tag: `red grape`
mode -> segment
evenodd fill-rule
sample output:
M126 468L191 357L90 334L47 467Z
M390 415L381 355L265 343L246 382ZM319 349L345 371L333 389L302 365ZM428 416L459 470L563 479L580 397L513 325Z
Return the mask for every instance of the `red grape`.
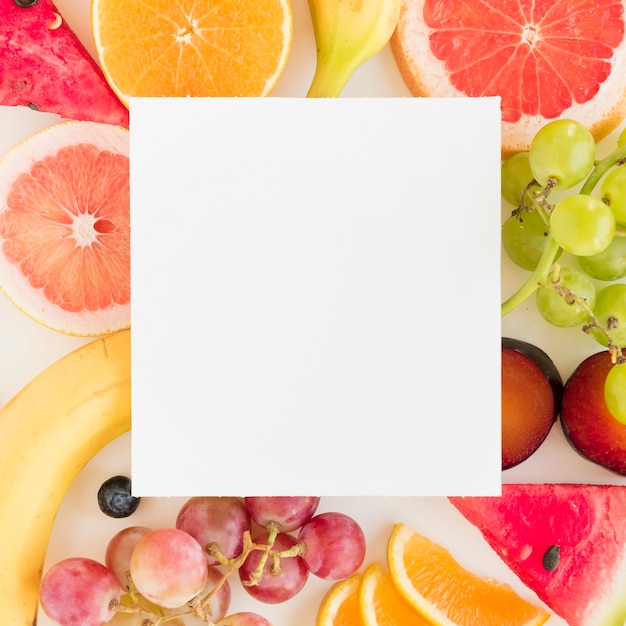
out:
M131 556L130 567L131 578L138 592L152 602L164 608L176 608L182 606L201 592L207 580L208 568L205 554L201 546L190 534L175 528L162 528L148 532L138 542Z
M272 522L278 522L281 531L286 532L296 530L313 516L319 504L320 497L273 496L261 497L245 497L245 504L250 515L256 523L265 528Z
M177 516L176 527L189 533L205 549L210 543L216 543L224 557L231 559L240 555L243 548L243 532L250 529L250 517L242 499L234 497L192 497L182 506ZM206 554L208 565L215 565L220 562L211 555Z
M142 526L132 526L123 529L117 533L110 539L105 552L105 564L114 574L117 578L122 589L129 590L128 577L130 565L131 554L140 538L152 529Z
M343 513L327 512L311 518L301 529L298 536L298 540L304 542L306 546L306 551L302 557L310 571L318 577L328 580L339 580L347 578L356 572L364 561L366 546L365 536L361 528L355 520Z
M261 580L255 585L246 584L250 579L260 562L264 553L262 550L253 550L239 569L239 575L245 589L251 596L264 603L273 604L284 602L297 594L304 586L308 577L308 570L301 556L280 557L280 573L273 572L274 560L271 553L263 568ZM278 533L272 549L276 551L288 550L296 544L297 540L291 535L284 533ZM265 534L255 539L255 544L267 544L270 534Z
M228 616L217 623L216 626L272 626L270 622L260 615L250 612L240 612Z
M61 560L48 570L42 580L40 590L40 600L42 608L46 615L62 626L102 626L114 618L121 591L117 579L111 571L99 562L87 558L75 557Z

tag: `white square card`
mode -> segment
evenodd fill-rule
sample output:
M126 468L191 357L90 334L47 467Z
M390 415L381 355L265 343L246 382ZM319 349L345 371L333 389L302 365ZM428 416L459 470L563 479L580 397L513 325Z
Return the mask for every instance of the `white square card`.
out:
M137 495L413 495L497 494L500 488L500 223L500 99L272 99L131 99L131 164L133 411L132 451L133 489Z

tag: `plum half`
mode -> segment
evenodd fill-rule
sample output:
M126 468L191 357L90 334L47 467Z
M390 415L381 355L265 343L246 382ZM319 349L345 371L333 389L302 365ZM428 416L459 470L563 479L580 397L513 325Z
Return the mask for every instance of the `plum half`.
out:
M626 425L621 423L612 416L607 407L604 397L604 383L612 364L609 351L601 351L588 357L580 363L568 379L565 385L560 420L565 437L573 448L583 457L620 475L626 475Z
M502 470L514 467L527 459L537 450L547 437L560 412L563 387L562 379L554 363L546 353L536 346L526 341L505 337L502 341Z

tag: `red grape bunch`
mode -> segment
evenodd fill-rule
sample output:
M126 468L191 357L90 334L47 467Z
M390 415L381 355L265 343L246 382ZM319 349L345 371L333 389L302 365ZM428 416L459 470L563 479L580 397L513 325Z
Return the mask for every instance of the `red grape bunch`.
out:
M131 623L144 626L180 625L184 619L193 617L210 626L272 626L261 614L243 611L230 613L232 574L237 573L236 578L248 594L263 603L274 604L288 601L303 589L310 575L333 581L348 578L360 568L365 558L365 536L359 524L349 516L338 512L317 513L320 497L192 497L183 504L172 527L155 528L128 526L112 536L107 545L102 563L86 558L75 557L62 560L50 568L43 577L40 592L41 606L45 614L61 626L98 626Z

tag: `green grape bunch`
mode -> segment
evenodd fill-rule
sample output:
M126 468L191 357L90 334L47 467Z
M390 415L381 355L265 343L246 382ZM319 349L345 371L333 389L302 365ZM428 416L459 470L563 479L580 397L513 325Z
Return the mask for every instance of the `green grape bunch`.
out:
M528 151L515 154L502 162L501 177L502 199L512 207L502 226L502 245L505 253L514 264L528 272L528 278L501 305L501 315L505 316L530 297L534 297L538 312L547 323L558 327L580 327L589 336L609 350L618 373L609 378L607 399L619 384L619 397L626 397L623 374L626 370L626 280L626 134L623 130L612 153L597 160L595 139L587 128L576 120L558 119L545 124L534 136ZM571 259L570 266L563 266L562 258ZM615 412L620 414L626 409L616 407L612 399Z

